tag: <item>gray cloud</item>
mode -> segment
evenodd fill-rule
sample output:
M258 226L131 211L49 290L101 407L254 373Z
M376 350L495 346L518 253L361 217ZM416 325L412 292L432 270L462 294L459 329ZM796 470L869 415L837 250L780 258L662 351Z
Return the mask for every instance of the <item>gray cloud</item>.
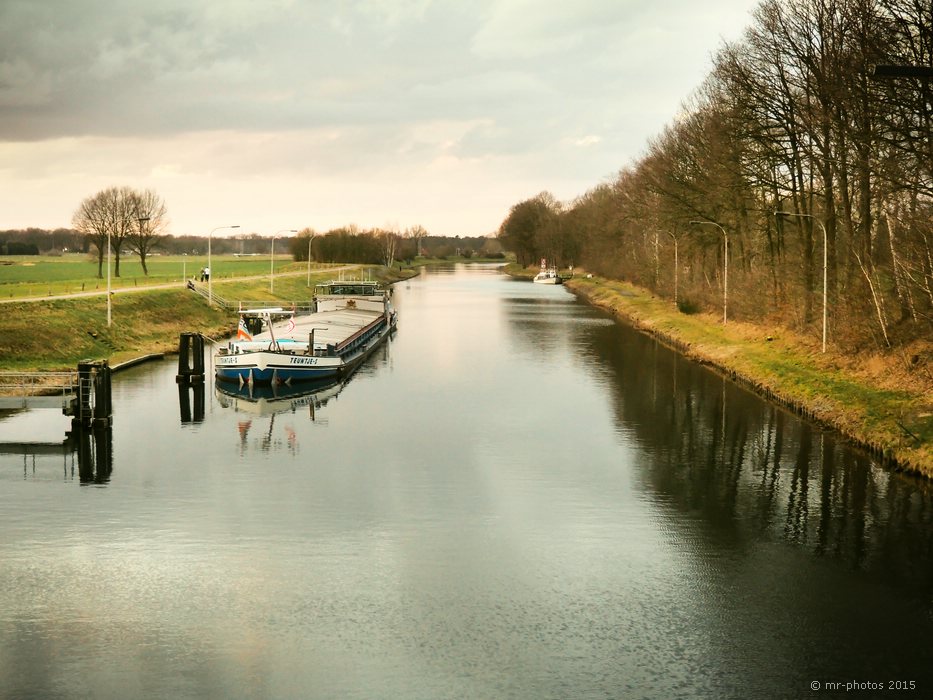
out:
M737 37L755 0L660 0L652 4L628 0L580 0L565 4L533 0L349 0L338 2L295 0L152 0L143 4L121 0L0 1L0 149L13 154L0 173L0 190L24 187L16 178L56 178L62 190L79 186L61 179L93 176L110 185L114 173L133 174L149 186L170 188L184 177L186 192L215 181L220 166L259 187L257 172L273 178L375 178L404 171L410 180L424 172L454 178L453 198L472 176L474 188L527 186L529 190L492 194L485 200L509 202L551 187L566 197L578 194L626 164L663 125L706 73L707 61L727 27ZM11 146L17 143L35 144L32 157ZM67 147L37 147L55 139L68 141ZM214 165L201 167L192 153Z

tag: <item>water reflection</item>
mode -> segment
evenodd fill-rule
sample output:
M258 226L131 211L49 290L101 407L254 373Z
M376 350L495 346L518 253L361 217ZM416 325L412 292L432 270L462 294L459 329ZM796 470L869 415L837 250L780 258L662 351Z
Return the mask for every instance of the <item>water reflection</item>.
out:
M113 436L111 427L106 429L80 430L72 434L76 443L80 483L106 484L110 481L113 470Z
M178 392L180 419L182 424L203 423L205 415L205 387L203 381L194 382L182 381L178 381ZM194 409L192 413L192 397Z
M238 385L219 381L215 383L215 394L222 407L261 416L266 416L284 412L296 413L307 408L310 420L315 422L319 410L340 393L350 380L329 380L305 382L291 386L284 385L256 386L249 384Z
M612 404L618 426L636 439L644 449L642 475L654 494L686 513L701 515L716 536L742 549L754 538L776 539L805 547L817 555L839 558L852 567L924 587L933 584L933 495L930 485L880 467L870 457L841 441L834 432L823 430L774 405L765 402L725 378L686 359L652 339L624 328L592 325L585 328L586 341L579 346L594 357L614 387Z
M342 391L349 382L349 378L340 380L330 379L300 383L293 386L285 385L256 386L251 383L237 384L219 381L215 382L215 396L222 407L244 415L236 423L241 456L251 448L266 452L281 450L294 454L299 450L299 435L291 424L281 425L281 431L276 432L276 418L278 414L306 415L311 423L326 425L326 419L319 415L321 410Z
M197 388L177 392L173 362L153 363L122 371L114 383L115 425L113 450L90 435L84 450L101 463L74 472L92 483L116 462L118 475L107 488L77 489L61 483L62 455L0 458L0 697L336 698L746 698L805 697L812 681L905 679L933 685L927 649L933 630L930 577L931 513L928 489L884 471L825 432L765 403L573 299L567 292L467 270L426 275L396 290L403 327L396 342L364 363L347 392L296 394L285 388L226 392L208 384L202 421Z
M21 455L23 459L23 479L37 478L37 457L42 458L61 454L62 460L63 477L67 480L74 478L76 465L79 483L103 485L109 483L113 469L113 439L112 428L74 429L67 432L61 441L0 442L0 455Z

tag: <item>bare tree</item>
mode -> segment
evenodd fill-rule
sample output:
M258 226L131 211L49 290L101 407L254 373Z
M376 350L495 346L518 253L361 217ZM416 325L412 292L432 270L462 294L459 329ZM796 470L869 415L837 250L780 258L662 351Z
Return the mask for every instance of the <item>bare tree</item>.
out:
M149 276L146 259L152 250L164 237L164 231L168 223L166 205L160 196L151 189L147 189L141 192L133 192L129 195L136 222L136 227L129 230L128 239L136 249L145 275Z
M416 254L418 257L422 256L422 241L428 236L428 232L422 225L416 225L406 230L405 236L409 238L414 239L416 243Z
M84 199L72 216L72 225L78 231L86 235L91 244L96 247L98 260L98 280L103 277L102 269L104 257L107 251L108 237L110 230L109 203L108 189Z
M150 190L140 193L127 186L107 188L83 200L73 215L72 222L74 228L88 236L98 253L98 278L102 277L103 261L109 247L114 257L114 275L120 277L120 264L122 247L126 241L131 240L139 250L144 271L146 271L145 257L167 223L165 206L160 197Z
M380 246L384 263L387 268L391 268L394 263L399 241L399 235L396 231L384 230L378 232L377 235L380 241Z

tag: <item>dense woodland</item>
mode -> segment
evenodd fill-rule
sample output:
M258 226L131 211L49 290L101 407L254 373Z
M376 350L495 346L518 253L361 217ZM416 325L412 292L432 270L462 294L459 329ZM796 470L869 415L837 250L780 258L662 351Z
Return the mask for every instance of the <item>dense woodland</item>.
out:
M843 349L870 347L888 348L933 338L933 83L927 78L873 78L875 64L933 66L933 4L927 0L767 0L760 5L742 39L719 50L710 75L671 124L652 140L639 160L569 204L562 204L546 193L514 205L500 229L500 241L525 265L544 257L563 266L574 262L599 275L629 280L670 299L683 310L728 311L728 318L782 324L818 337L822 327L824 252L829 342Z

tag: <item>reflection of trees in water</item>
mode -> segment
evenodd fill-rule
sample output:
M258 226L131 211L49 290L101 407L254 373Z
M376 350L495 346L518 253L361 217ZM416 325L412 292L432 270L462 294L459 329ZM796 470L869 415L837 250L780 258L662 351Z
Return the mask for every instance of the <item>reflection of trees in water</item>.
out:
M615 385L614 408L618 422L645 448L639 462L646 466L642 475L654 490L682 510L702 515L711 535L740 546L747 538L773 538L806 546L817 554L841 558L858 568L893 574L916 585L933 584L933 501L929 485L879 467L864 454L845 445L833 432L824 431L757 397L647 337L622 326L584 326L585 338L580 350L593 356Z
M516 339L519 351L532 354L577 352L577 340L584 327L590 325L608 325L609 321L603 314L584 304L574 297L549 294L544 296L522 296L506 297L502 306L503 314L509 326L508 339ZM547 292L558 292L554 288L548 287ZM533 287L540 288L540 284Z

